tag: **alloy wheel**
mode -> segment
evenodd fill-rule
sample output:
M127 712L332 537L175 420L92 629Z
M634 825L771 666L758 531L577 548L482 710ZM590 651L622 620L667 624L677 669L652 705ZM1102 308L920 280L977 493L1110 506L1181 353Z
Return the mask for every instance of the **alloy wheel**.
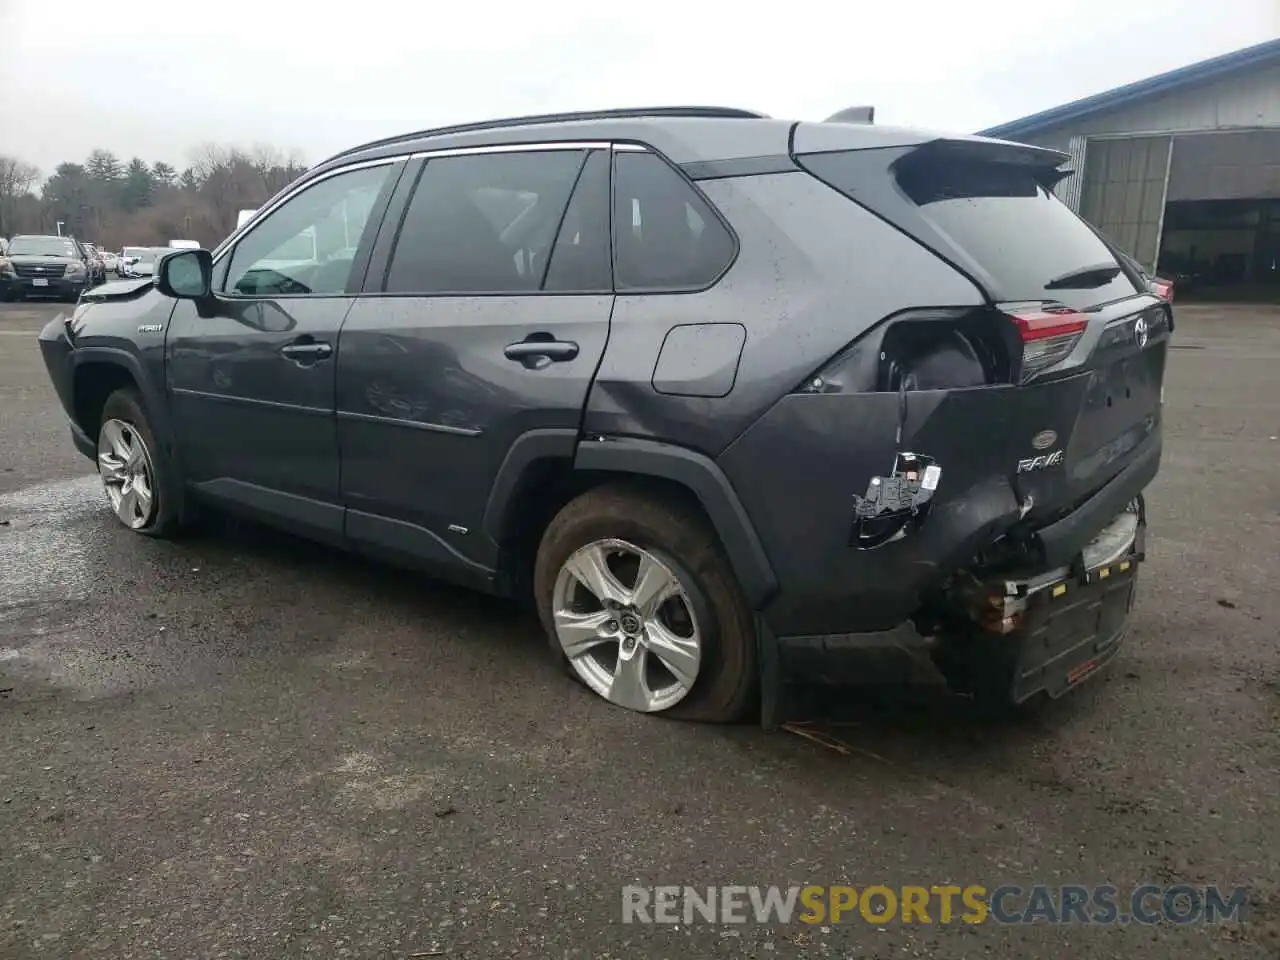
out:
M552 613L557 640L577 675L596 693L619 706L642 712L657 712L675 705L690 692L698 676L702 651L702 636L688 590L674 568L662 558L622 539L607 539L590 542L574 552L563 565L554 584Z
M99 436L97 458L100 475L113 510L120 521L132 530L142 529L152 520L155 511L154 471L150 454L140 432L129 422L111 418L103 423Z

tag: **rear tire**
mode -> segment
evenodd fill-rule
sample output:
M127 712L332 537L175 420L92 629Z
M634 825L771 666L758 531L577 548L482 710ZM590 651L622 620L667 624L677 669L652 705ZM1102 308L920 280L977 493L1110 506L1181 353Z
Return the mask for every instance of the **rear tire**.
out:
M179 494L178 479L164 450L157 442L140 395L134 388L121 388L109 395L103 407L98 430L98 466L109 501L118 521L133 532L152 537L165 537L175 532L179 524Z
M691 721L725 723L743 719L758 703L758 669L753 617L712 526L698 510L667 497L620 483L592 489L564 506L545 530L534 566L534 597L554 655L580 682L616 705ZM617 600L603 600L570 570L596 569L589 560L608 556L608 581L603 592L616 591ZM562 635L573 638L574 617L599 619L598 637L594 631L571 661ZM637 686L621 683L628 644L640 663L637 675L646 678ZM641 582L667 584L659 594L644 589ZM584 598L588 609L582 614L569 606Z

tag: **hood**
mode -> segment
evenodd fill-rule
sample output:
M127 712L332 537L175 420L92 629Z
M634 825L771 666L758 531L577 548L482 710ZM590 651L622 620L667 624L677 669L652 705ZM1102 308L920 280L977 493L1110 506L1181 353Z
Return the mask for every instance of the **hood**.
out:
M82 301L88 303L134 299L140 296L147 290L153 286L153 278L149 277L112 281L100 285L82 294Z

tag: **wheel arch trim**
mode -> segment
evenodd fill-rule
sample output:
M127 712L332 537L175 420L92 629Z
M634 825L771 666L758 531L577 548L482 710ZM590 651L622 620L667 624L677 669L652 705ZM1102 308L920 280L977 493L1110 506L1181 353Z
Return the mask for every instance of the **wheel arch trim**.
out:
M777 578L746 511L726 475L710 458L690 449L671 444L636 438L619 437L584 440L578 446L574 461L574 469L664 478L679 484L694 494L706 512L718 535L749 605L755 610L760 611L778 588Z
M142 396L150 421L150 426L158 441L167 448L171 447L172 434L170 428L169 412L164 402L164 396L147 374L141 360L134 354L121 348L101 346L87 346L75 349L71 355L72 364L71 393L72 405L76 404L75 385L76 375L80 368L88 364L96 364L119 367L132 378ZM96 440L96 429L93 434Z

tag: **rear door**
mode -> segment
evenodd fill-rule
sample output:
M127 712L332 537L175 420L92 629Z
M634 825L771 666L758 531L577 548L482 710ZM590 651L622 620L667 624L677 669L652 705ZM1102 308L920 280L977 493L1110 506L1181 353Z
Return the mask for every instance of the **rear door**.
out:
M613 300L609 240L609 151L569 143L457 151L429 158L408 172L376 246L364 292L349 314L340 337L337 374L337 422L342 461L341 490L347 509L347 536L357 542L448 568L470 567L482 575L496 563L496 546L482 537L479 529L494 476L515 439L537 428L579 430L586 395L607 340Z

